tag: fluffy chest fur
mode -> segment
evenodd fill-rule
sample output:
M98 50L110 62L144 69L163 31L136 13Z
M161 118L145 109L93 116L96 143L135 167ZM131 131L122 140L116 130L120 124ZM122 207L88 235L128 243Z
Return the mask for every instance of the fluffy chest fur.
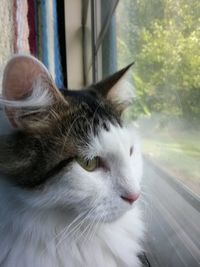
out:
M86 223L84 224L82 220L78 220L74 223L66 223L69 219L69 215L65 215L51 211L44 213L31 211L19 214L14 214L12 210L10 215L9 210L19 204L8 198L6 199L10 202L2 203L2 197L5 193L1 192L1 218L4 218L4 223L1 222L0 235L0 248L1 252L0 257L1 267L81 267L85 266L90 267L96 266L99 267L106 266L110 267L141 266L137 256L142 251L140 241L143 236L143 225L138 207L135 207L115 222L93 226Z

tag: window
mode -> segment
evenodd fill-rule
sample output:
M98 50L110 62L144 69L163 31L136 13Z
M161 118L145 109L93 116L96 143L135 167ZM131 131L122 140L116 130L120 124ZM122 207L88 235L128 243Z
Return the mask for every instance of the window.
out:
M93 58L91 66L93 70L93 82L135 61L130 77L135 87L137 97L129 113L129 118L134 119L142 138L144 161L144 196L141 204L144 206L144 215L148 230L147 239L145 243L148 259L152 267L168 266L173 267L186 266L195 267L200 264L200 168L199 162L200 158L199 128L200 116L200 33L199 23L200 5L199 0L153 0L149 1L139 0L126 0L122 1L101 1L101 10L98 1L92 1L95 14L91 14L91 22L97 31L92 33Z
M142 136L143 151L145 160L144 189L146 195L145 200L145 214L148 227L148 236L147 253L152 266L198 266L200 262L200 214L200 149L199 134L200 112L200 31L199 25L200 4L199 0L178 0L174 1L166 0L155 1L131 0L119 1L116 13L117 33L117 60L119 69L134 60L135 64L130 77L136 88L137 97L129 115L135 120Z
M115 28L116 26L114 13L116 9L117 5L119 1L115 0L105 1L107 0L98 1L92 0L90 1L83 1L82 12L83 41L83 59L84 79L84 83L87 84L91 82L95 82L108 75L112 73L117 69L116 54L116 32Z

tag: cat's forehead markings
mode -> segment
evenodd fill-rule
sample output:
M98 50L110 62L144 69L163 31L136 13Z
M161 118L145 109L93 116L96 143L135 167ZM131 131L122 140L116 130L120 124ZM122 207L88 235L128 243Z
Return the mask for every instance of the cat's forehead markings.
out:
M71 130L72 136L76 136L76 137L80 136L80 139L87 141L91 129L94 135L98 134L101 129L102 128L107 131L111 130L109 124L112 123L118 125L121 123L119 114L116 111L113 105L108 101L101 99L98 95L94 94L95 95L81 91L76 92L68 91L70 92L65 92L65 96L70 96L70 100L73 104L70 111L66 117L66 122L69 126Z
M107 156L115 155L115 157L120 158L129 156L129 150L133 140L132 139L132 131L125 126L117 125L111 124L113 123L106 122L107 128L109 129L104 129L104 127L99 127L99 130L97 135L92 134L91 132L90 138L90 142L82 152L84 156L89 156L87 157L91 158L95 156L106 157L107 159Z

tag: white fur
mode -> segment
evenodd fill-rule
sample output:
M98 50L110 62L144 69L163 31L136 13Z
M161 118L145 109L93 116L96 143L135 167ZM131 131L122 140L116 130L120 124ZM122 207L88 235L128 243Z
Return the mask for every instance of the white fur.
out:
M133 83L130 83L128 78L129 74L129 71L122 76L122 77L112 88L109 92L108 95L108 99L112 99L110 100L120 105L121 103L124 107L128 107L131 103L132 104L134 99L136 96L134 92L134 88L132 84Z
M34 83L32 92L30 96L23 100L8 100L2 97L0 97L0 105L3 106L19 108L29 108L27 107L34 108L40 108L45 107L51 105L53 99L53 95L49 92L48 88L48 84L44 84L46 83L40 79L39 79Z
M140 242L143 235L143 225L139 208L136 201L132 206L119 197L125 193L134 193L139 191L142 171L141 155L137 138L132 128L128 127L121 128L110 125L110 131L101 130L98 136L91 136L91 141L86 148L82 146L83 156L88 157L101 156L109 167L109 171L102 169L91 172L84 170L77 162L73 162L65 171L54 178L42 189L34 190L25 190L12 186L4 179L0 179L0 267L7 267L132 267L141 266L136 254L142 251ZM130 156L130 146L134 146L134 154Z

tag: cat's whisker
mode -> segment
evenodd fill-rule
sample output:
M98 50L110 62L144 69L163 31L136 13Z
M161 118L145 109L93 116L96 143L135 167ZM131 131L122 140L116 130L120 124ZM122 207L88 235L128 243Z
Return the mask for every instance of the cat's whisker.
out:
M79 220L87 213L85 212L81 213L68 225L68 226L63 229L64 230L60 232L55 238L57 238L61 235L65 234L65 232L66 232Z
M92 212L94 212L94 210L95 210L97 206L94 206L89 212L83 220L83 221L79 228L75 230L75 232L73 234L77 233L86 220L90 217L88 216L91 216ZM84 234L85 230L86 229L84 229L80 236L80 237ZM90 224L86 226L87 229L89 225L90 227Z
M76 218L75 216L75 218L71 223L62 229L59 233L55 234L55 235L49 242L49 243L45 249L41 252L42 254L45 253L46 250L48 250L48 247L52 245L50 244L55 241L56 241L57 238L65 234L70 228L71 227L87 213L85 212L80 213Z
M97 215L90 224L90 227L89 227L87 232L85 236L84 237L85 242L87 240L88 240L89 233L92 233L92 231L96 225L96 223L97 223L99 222L95 220L97 220Z
M81 226L84 222L87 217L87 214L85 217L85 213L78 221L79 221L78 224L74 224L76 225L71 228L72 229L68 228L67 228L61 237L58 241L56 245L57 248L65 239L69 237L70 234L73 234L74 231L80 227L78 226L82 227ZM70 231L68 230L70 229Z
M94 237L94 236L97 231L99 226L102 222L103 220L102 219L102 215L100 215L100 217L97 222L91 230L91 233L89 237L88 235L88 240L91 241Z
M83 236L82 242L84 242L81 244L85 245L83 244L90 240L88 238L89 234L91 234L95 226L98 222L97 218L99 217L97 216L95 216L95 217L89 225L89 228L88 226L86 234L87 235Z
M89 229L89 230L84 239L85 239L85 241L86 243L86 239L88 241L91 241L95 234L98 229L98 226L103 222L104 218L102 215L100 215L99 219L98 216L95 217L90 228ZM103 217L103 219L101 218Z
M66 232L66 233L65 237L64 235L62 240L61 238L57 244L58 247L60 244L61 243L67 238L71 235L72 236L79 231L81 227L85 222L91 214L96 208L96 206L95 203L97 203L98 203L98 199L97 198L95 202L94 205L95 206L88 211L87 212L86 216L84 217L82 221L81 221L70 230L71 231Z
M92 222L88 222L88 224L87 225L81 233L76 239L76 240L80 239L79 240L83 237L83 240L85 240L85 238L90 230L93 224L93 220Z

